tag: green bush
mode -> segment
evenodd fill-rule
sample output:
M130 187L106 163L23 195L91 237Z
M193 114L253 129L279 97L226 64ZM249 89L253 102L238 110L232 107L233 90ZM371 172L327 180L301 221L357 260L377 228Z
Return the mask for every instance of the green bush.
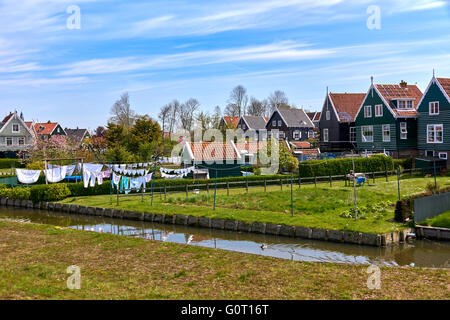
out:
M6 159L0 159L0 169L19 168L24 168L24 166L19 159L10 159L4 158Z
M24 188L20 187L14 188L0 187L0 198L16 199L21 200L29 200L30 198L30 188Z
M50 185L40 185L32 187L31 190L30 198L33 202L48 201L59 201L64 199L70 196L71 192L67 185L68 184L52 184Z
M342 175L348 174L353 168L352 158L347 159L340 159L320 160L314 160L301 162L299 166L299 172L301 177L312 177L316 176L319 177ZM368 158L354 158L355 170L356 172L367 173L385 171L392 171L394 168L393 158L380 155L376 155Z
M413 165L413 159L411 158L407 158L403 159L395 159L393 160L395 169L399 168L408 169L412 169Z

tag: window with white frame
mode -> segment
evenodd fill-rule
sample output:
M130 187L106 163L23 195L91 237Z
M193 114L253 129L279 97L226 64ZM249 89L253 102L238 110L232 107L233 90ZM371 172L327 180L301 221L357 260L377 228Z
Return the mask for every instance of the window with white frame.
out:
M295 140L299 140L301 137L301 132L299 130L295 130L293 133L293 139Z
M397 109L413 109L414 107L414 105L413 100L398 100L397 107Z
M308 138L314 138L314 131L310 130L309 132L308 130Z
M328 111L330 110L326 111L326 119L327 121L330 120L331 114L330 116L330 111Z
M407 130L407 122L401 122L400 125L400 139L405 140L407 139L407 135L408 131Z
M278 120L278 127L281 127L282 125L282 121L280 120Z
M426 150L425 152L425 156L428 157L434 157L435 154L434 150Z
M25 145L25 138L21 137L22 138L18 138L18 144L21 146Z
M284 139L285 137L285 132L284 131L280 131L279 134L279 139Z
M13 124L12 127L12 132L14 133L18 133L19 131L19 125L17 124Z
M329 129L324 129L323 132L323 141L325 142L329 142Z
M272 126L275 127L276 127L277 123L276 120L273 120L272 122Z
M430 102L429 105L429 114L432 115L439 115L439 102Z
M361 130L362 138L362 142L373 142L373 126L362 126Z
M382 125L382 136L383 142L390 142L391 140L390 129L390 125L388 124L384 124L386 125Z
M443 143L443 125L441 124L427 125L427 143Z
M383 105L375 105L375 117L382 117L383 115Z
M441 159L445 159L446 161L448 156L446 152L441 152L440 154L439 152L439 158Z
M364 106L364 116L365 118L369 118L372 117L372 106Z
M356 142L356 127L350 127L350 142Z
M8 146L12 146L13 143L13 139L11 138L6 138L6 145Z

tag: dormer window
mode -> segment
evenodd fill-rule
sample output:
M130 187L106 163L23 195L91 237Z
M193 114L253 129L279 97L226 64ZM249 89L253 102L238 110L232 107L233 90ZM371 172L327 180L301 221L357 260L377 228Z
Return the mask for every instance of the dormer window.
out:
M429 114L432 115L439 115L439 102L430 102L429 105Z
M326 120L329 121L330 119L330 111L326 111Z
M413 100L398 100L397 109L413 109L414 107L414 105Z
M19 133L19 125L17 124L13 124L12 127L12 132L15 133Z

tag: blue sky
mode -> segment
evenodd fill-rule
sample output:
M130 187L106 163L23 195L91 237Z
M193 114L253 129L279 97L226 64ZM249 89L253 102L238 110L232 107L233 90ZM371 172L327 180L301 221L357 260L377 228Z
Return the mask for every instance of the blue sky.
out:
M398 83L402 80L418 84L423 91L431 78L433 67L439 77L450 77L450 2L446 0L392 0L386 1L346 0L172 1L100 0L0 0L0 117L15 109L23 111L27 120L60 122L64 127L86 127L90 129L106 124L111 106L125 90L129 92L132 106L138 113L156 117L160 107L174 99L184 101L192 97L200 101L202 110L211 111L217 105L224 107L232 88L240 84L246 87L250 96L263 99L276 90L283 90L293 105L313 110L321 110L327 85L332 92L367 92L372 74L376 83ZM81 11L81 29L67 29L66 22L71 15L65 11L70 5L77 5ZM381 29L369 29L367 8L374 5L381 9Z

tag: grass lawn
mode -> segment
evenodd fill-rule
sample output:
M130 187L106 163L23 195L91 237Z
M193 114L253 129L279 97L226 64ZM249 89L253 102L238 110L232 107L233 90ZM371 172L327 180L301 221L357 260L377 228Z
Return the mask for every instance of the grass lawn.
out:
M155 194L153 206L150 206L150 197L146 196L144 202L138 197L121 198L118 206L115 195L111 204L109 195L72 198L64 199L63 203L77 204L87 206L111 208L154 213L187 215L238 220L249 222L261 222L309 227L356 231L374 233L385 233L404 228L402 224L392 222L394 215L394 204L398 197L396 178L391 178L388 183L384 179L377 179L375 186L361 186L357 188L357 199L361 218L357 222L349 216L354 205L353 194L353 188L344 186L344 182L335 182L331 189L328 184L318 184L317 188L311 185L294 186L294 217L291 217L290 204L290 187L284 186L282 191L279 187L269 187L265 193L263 187L251 188L247 194L245 188L230 190L229 197L225 190L217 190L216 210L212 210L214 189L208 193L204 191L198 194L190 194L188 198L182 193L168 195L167 200L161 199L159 194ZM434 178L414 178L401 180L401 196L424 192L427 182L433 182ZM442 187L450 185L450 177L439 177L438 182Z
M446 211L448 212L443 213L440 215L430 219L428 219L423 222L419 223L421 225L437 227L450 228L450 211Z
M298 262L185 245L158 242L135 238L58 228L51 226L5 221L0 221L0 299L446 299L450 298L448 282L449 269L428 269L381 267L381 290L369 290L366 285L369 276L366 272L367 266ZM81 270L81 290L69 290L66 286L67 277L66 268L76 264Z

